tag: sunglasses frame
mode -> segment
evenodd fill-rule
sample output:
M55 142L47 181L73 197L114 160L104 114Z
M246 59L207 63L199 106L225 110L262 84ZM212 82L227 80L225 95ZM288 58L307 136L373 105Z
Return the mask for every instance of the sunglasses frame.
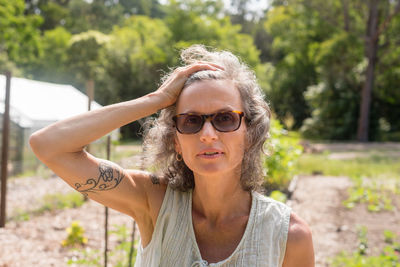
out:
M204 124L209 117L210 121L215 130L219 131L220 132L232 132L237 130L241 127L242 117L244 117L244 112L235 110L231 110L233 111L221 111L216 113L208 114L185 113L178 114L174 116L172 118L175 124L174 125L178 132L182 134L195 134L199 132L203 128ZM239 123L237 128L233 130L227 131L222 131L218 129L217 128L214 124L213 119L215 115L217 115L222 113L235 113L239 115ZM192 133L185 133L180 131L177 126L177 118L181 116L185 116L186 115L194 115L202 117L202 121L201 125L197 131Z

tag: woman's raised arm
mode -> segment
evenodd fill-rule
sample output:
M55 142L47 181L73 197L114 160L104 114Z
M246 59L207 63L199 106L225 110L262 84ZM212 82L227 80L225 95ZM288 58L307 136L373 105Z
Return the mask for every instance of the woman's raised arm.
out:
M151 204L147 193L151 190L149 174L139 171L127 171L111 162L96 158L85 151L83 147L107 134L115 129L134 121L150 115L165 107L174 104L187 78L191 73L202 70L217 70L213 64L199 63L182 68L178 68L161 86L157 91L133 100L111 105L64 120L55 123L34 133L30 138L30 144L37 157L72 187L92 199L105 205L127 214L137 219L138 214L148 214Z
M152 114L164 107L161 95L154 93L137 99L108 106L79 115L53 124L34 133L30 138L30 145L39 159L76 190L96 201L136 218L135 212L145 212L149 208L145 205L147 201L146 191L143 187L146 179L146 173L137 171L134 173L128 172L112 162L96 158L85 151L84 147L115 129L136 120Z

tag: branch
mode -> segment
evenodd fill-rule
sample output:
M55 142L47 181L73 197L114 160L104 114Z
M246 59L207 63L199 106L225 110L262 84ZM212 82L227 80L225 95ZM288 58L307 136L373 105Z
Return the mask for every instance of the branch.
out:
M311 10L317 11L319 16L328 24L336 28L337 26L338 28L338 22L335 20L330 16L326 16L326 14L323 14L323 8L317 5L314 5L309 1L306 0L301 2L303 5L305 7Z
M389 15L379 27L378 30L373 37L373 40L376 41L379 37L388 27L390 23L393 18L394 17L400 13L400 0L398 0L397 4L392 14Z

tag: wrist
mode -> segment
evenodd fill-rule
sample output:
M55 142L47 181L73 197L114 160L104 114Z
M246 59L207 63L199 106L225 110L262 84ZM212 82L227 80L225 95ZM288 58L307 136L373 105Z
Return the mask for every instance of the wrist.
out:
M150 101L154 102L158 110L165 108L175 103L173 102L172 102L169 96L163 93L156 91L148 94L147 93L147 97L151 100Z

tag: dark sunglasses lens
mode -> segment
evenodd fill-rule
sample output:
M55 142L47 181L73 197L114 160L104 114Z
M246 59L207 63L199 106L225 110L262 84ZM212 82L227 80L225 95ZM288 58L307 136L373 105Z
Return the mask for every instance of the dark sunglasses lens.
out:
M200 129L202 125L202 117L198 115L181 115L183 116L178 116L177 119L176 123L178 130L182 133L194 133L200 130Z
M228 132L237 130L240 125L240 115L236 113L232 112L225 112L221 113L217 113L214 117L212 122L215 128L219 131L224 132Z

